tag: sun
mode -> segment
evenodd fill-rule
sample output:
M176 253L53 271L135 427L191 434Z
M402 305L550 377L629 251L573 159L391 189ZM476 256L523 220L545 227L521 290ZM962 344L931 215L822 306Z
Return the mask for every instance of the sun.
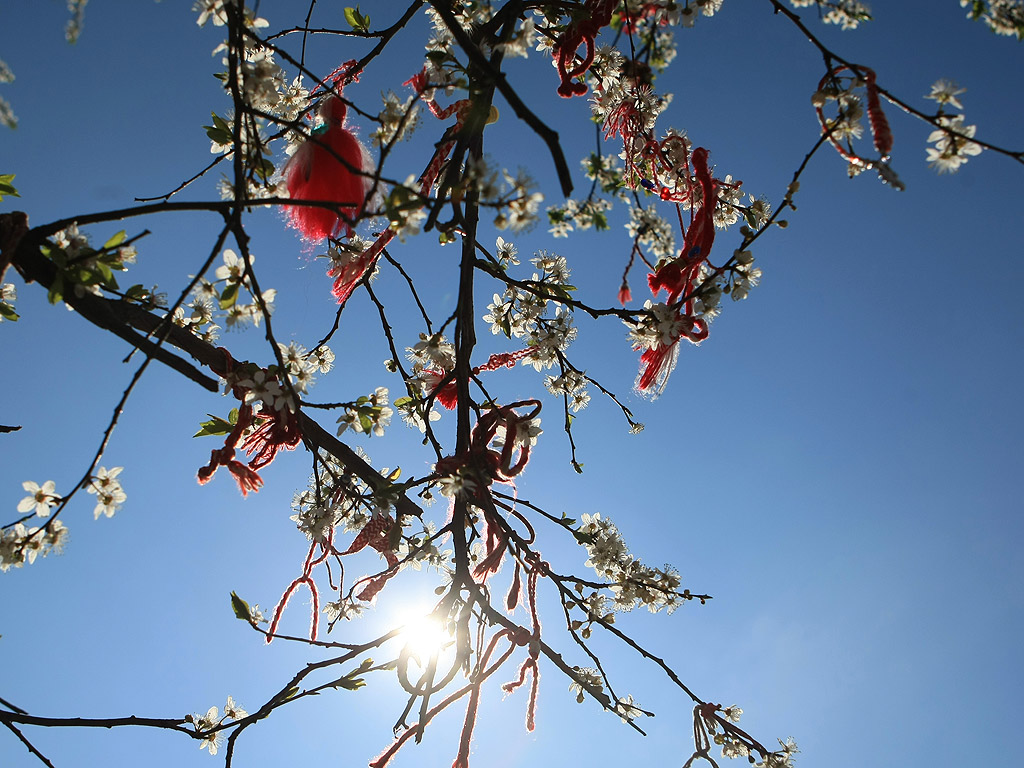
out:
M415 615L402 628L400 636L411 657L421 664L426 664L432 656L441 654L454 643L451 635L440 621L430 615Z

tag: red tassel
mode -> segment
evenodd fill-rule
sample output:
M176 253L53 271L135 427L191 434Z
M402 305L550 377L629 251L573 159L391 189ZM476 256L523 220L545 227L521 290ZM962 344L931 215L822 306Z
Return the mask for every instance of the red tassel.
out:
M637 389L643 393L652 392L654 396L660 395L664 389L668 379L676 364L679 350L678 338L667 345L661 344L657 347L645 350L641 357L641 370L636 383Z
M335 210L313 206L290 206L286 208L289 224L300 232L306 240L317 242L352 230L352 225L362 212L372 184L373 164L366 149L352 133L344 127L347 107L341 99L332 94L326 97L319 107L319 114L324 122L298 149L285 166L284 175L291 198L296 200L332 202L339 206Z
M629 284L624 280L620 288L617 297L620 304L624 307L633 300Z

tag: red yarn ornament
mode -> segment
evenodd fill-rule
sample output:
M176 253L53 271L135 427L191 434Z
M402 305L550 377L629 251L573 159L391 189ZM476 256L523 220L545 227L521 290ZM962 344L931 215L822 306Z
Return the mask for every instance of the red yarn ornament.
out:
M336 204L334 208L306 205L285 207L289 225L298 230L307 241L316 242L345 233L351 233L353 224L362 212L373 184L373 163L367 150L345 125L347 106L336 93L331 93L320 104L318 114L323 121L300 146L284 167L284 177L291 199Z

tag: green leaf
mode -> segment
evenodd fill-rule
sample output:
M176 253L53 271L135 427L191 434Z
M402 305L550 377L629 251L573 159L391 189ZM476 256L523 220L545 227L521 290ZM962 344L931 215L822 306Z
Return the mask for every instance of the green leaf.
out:
M223 146L232 144L232 138L230 133L223 132L207 126L205 126L208 137L217 144Z
M234 614L237 618L251 623L251 612L248 603L237 595L233 590L231 593L231 603Z
M229 421L208 413L210 417L210 421L201 422L199 431L192 437L225 435L229 434L237 420L238 413L237 409L233 409L234 419Z
M48 300L50 304L55 304L61 301L63 297L63 276L59 273L58 273L48 291Z
M361 14L357 5L357 8L345 7L344 12L345 18L353 30L366 33L369 29L370 18Z
M276 171L275 165L271 161L261 157L255 169L255 171L261 180L266 181L272 177Z
M48 250L48 253L43 253L49 258L59 267L63 268L67 266L68 260L67 253L61 248L54 246Z
M2 200L5 196L20 197L20 195L12 184L12 182L16 174L0 174L0 200Z
M372 435L373 421L365 412L360 412L358 417L362 430L368 435Z
M6 320L14 322L18 320L20 317L14 309L9 303L0 301L0 315Z
M571 532L577 542L583 545L592 544L594 543L594 538L592 535L576 530L572 530Z
M215 113L211 113L214 126L203 126L209 138L218 144L224 145L232 143L232 133L231 128L226 121Z
M221 295L219 301L219 307L223 310L227 310L236 304L239 287L239 283L231 283L226 288Z
M96 264L96 269L102 281L109 282L114 280L113 274L109 266L101 261L97 261Z
M110 238L103 246L103 250L115 248L119 246L126 238L126 230L121 230Z

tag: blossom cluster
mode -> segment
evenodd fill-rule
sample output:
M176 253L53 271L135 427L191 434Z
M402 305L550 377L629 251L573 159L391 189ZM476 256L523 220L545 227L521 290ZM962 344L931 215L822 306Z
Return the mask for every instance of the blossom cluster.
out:
M109 518L113 516L127 498L118 478L124 467L115 467L109 470L102 466L90 478L86 489L88 493L97 496L97 502L94 511L94 518L98 519L101 514Z
M16 128L18 124L17 118L8 102L0 96L0 124L12 129ZM8 65L0 58L0 83L10 83L14 81L15 77Z
M547 214L551 226L548 231L555 237L566 237L575 229L584 230L592 228L598 231L607 230L609 226L607 213L612 207L612 200L590 194L585 200L568 199L561 205L548 207ZM621 167L617 164L617 157L613 155L599 155L593 153L581 163L586 177L595 182L595 188L599 187L603 192L624 199L625 191L622 185Z
M268 197L287 193L271 158L270 141L283 135L288 139L290 153L309 133L296 124L309 106L309 93L298 76L289 82L282 67L276 62L274 51L263 44L256 35L270 24L236 0L198 0L192 8L198 13L197 24L202 27L210 20L216 27L225 26L233 13L241 13L243 36L237 71L218 74L229 94L237 88L244 110L235 128L236 116L230 113L225 118L213 113L213 125L205 127L214 154L233 154L237 145L246 171L245 190L236 190L234 181L224 176L219 185L222 199L234 199L237 193L250 198ZM287 129L272 136L266 131L271 121ZM213 49L215 54L229 49L226 40ZM221 60L225 67L230 67L230 57L226 56Z
M570 283L570 269L564 257L544 250L536 252L531 262L537 269L529 280L507 287L503 294L494 294L487 313L481 318L490 325L492 334L502 334L509 338L524 339L530 351L522 359L522 365L532 365L537 371L550 368L558 362L559 356L575 339L578 333L570 307L559 298L568 298L575 289ZM500 259L503 249L507 255L510 247L499 238L497 251Z
M318 469L310 478L307 488L295 494L292 501L292 508L295 514L290 518L309 540L315 542L325 542L331 538L333 529L340 527L345 532L360 532L373 517L386 515L394 506L396 492L388 482L381 483L376 491L355 474L337 457L325 453L320 455ZM368 465L371 459L360 449L356 449L359 455ZM382 478L388 479L392 474L387 468L381 470Z
M222 716L218 707L214 706L208 709L205 714L190 714L185 717L185 721L193 725L197 734L202 736L199 748L208 750L211 756L216 755L224 740L224 731L215 729L224 725L227 720L238 721L248 716L247 712L232 699L229 695Z
M626 229L630 236L640 244L648 246L649 251L658 259L667 259L676 254L675 240L671 225L652 206L645 208L638 205L630 208L630 220L626 225Z
M378 116L379 125L371 134L371 139L374 145L380 146L389 145L409 138L417 126L419 121L418 105L414 96L410 96L404 101L391 90L381 96L385 106Z
M652 613L665 609L670 613L686 599L685 594L679 592L680 580L679 575L672 567L653 568L644 564L632 556L615 525L609 520L596 513L581 515L581 523L576 532L576 537L586 549L589 557L585 565L595 570L599 576L607 581L612 594L612 606L615 611L629 611L640 605L646 606Z
M278 343L278 352L285 366L271 365L264 369L250 363L241 366L226 378L226 391L231 391L238 387L244 393L242 397L245 404L259 407L262 414L277 411L295 412L297 405L294 395L307 393L315 381L314 373L326 373L332 369L335 354L324 344L309 352L295 341L287 345ZM287 386L282 375L282 370L287 377Z
M51 240L41 246L40 250L58 269L49 289L49 298L52 304L59 301L70 292L78 298L87 294L102 296L107 293L149 309L166 305L166 297L158 292L156 287L148 289L138 283L122 290L114 273L127 271L130 265L136 263L137 253L135 247L126 241L126 231L119 231L98 248L91 245L88 235L80 231L76 222L54 233Z
M56 519L48 520L42 528L25 526L26 517L18 522L6 527L0 533L0 571L33 563L39 554L45 556L52 552L61 552L68 538L68 530L62 521ZM117 476L123 471L123 467L106 468L100 466L94 474L89 476L85 486L87 493L97 496L94 516L97 520L101 514L111 518L127 498ZM24 481L21 486L27 494L17 505L17 512L40 518L48 518L53 508L63 501L63 497L56 492L56 483L51 479L42 484L32 481Z
M857 139L863 136L864 127L861 121L865 115L862 99L855 89L862 86L863 82L857 78L849 79L844 87L840 85L840 80L836 77L812 95L812 105L819 109L825 106L830 101L836 102L837 115L827 120L822 127L836 140Z
M927 148L927 159L931 167L936 168L939 173L955 172L973 156L979 155L982 151L982 147L969 139L975 137L976 125L964 125L965 114L950 115L945 112L947 106L962 110L964 108L957 97L967 90L959 87L954 82L946 80L938 80L931 87L931 91L926 97L937 102L939 106L939 113L936 119L937 128L928 136L928 141L936 146Z
M294 341L286 345L278 343L278 348L291 384L297 393L305 394L314 382L314 373L326 374L333 368L335 359L333 351L325 344L321 344L311 351L307 351L302 345Z
M981 20L994 32L999 35L1016 36L1019 40L1024 39L1024 2L1020 0L960 0L961 7L969 7L968 18L975 20Z
M352 472L337 458L329 454L321 454L318 470L311 476L307 488L295 494L292 504L293 514L290 519L313 545L343 555L335 547L339 532L354 532L362 535L373 520L390 519L389 510L393 509L398 489L390 483L399 474L384 468L379 472L384 480L375 491ZM431 522L405 519L404 527L419 525L421 529L403 534L396 543L394 552L388 554L398 569L411 567L417 570L424 567L444 569L452 553L438 549L436 530ZM353 619L361 613L365 605L352 596L341 594L339 585L337 599L323 603L323 611L331 625L341 619ZM368 465L371 460L361 450L356 450Z
M344 405L344 413L337 419L338 427L337 434L340 435L349 429L356 433L363 433L369 435L383 436L385 429L389 425L394 412L389 403L389 390L384 387L377 387L372 395L359 397L354 403Z
M37 527L26 527L21 521L0 531L0 571L7 571L11 566L22 567L25 563L32 564L39 553L46 555L53 551L60 552L67 538L67 530L61 521L55 519L48 522L42 531ZM18 503L17 509L19 513L32 515L43 518L49 517L51 510L62 499L56 492L55 481L49 480L40 485L33 481L22 482L23 490L29 494Z
M604 687L604 682L600 672L596 669L588 667L581 667L575 666L573 670L576 679L571 680L569 687L569 691L576 694L576 699L578 703L582 703L585 699L585 692L591 690L602 691Z
M534 225L537 219L537 213L544 198L542 193L535 191L535 183L522 168L513 174L507 170L501 171L505 188L500 197L495 203L499 210L494 219L494 225L501 230L508 229L514 232L522 231Z
M413 346L406 348L407 357L413 366L405 383L409 395L395 400L393 404L403 422L408 426L416 428L421 432L426 432L427 423L439 420L441 415L435 408L431 398L436 399L440 396L439 386L454 367L455 353L453 345L440 333L431 335L420 333L420 341ZM386 364L390 370L397 370L395 361L387 361Z
M889 161L893 145L893 136L882 106L881 92L876 83L875 73L870 68L854 65L840 65L829 70L821 80L811 99L824 135L833 147L848 164L848 175L854 177L866 170L875 170L882 182L902 190L904 185L891 167ZM853 146L853 142L864 135L864 127L861 120L866 114L876 157L863 157ZM831 100L835 102L837 113L834 117L826 118L823 109ZM866 107L861 95L862 89L865 95Z
M825 23L837 25L846 30L856 29L860 23L871 19L870 8L864 3L854 0L790 0L792 7L799 8L814 6L824 12L822 19Z
M0 531L0 572L6 572L12 567L21 568L27 563L31 565L39 554L45 556L53 552L60 553L68 538L68 530L61 520L55 519L47 522L42 529L38 527L27 527L20 521Z
M218 339L221 327L216 321L223 322L229 329L242 327L250 323L258 328L264 315L264 308L268 314L273 311L276 289L263 289L257 300L245 259L231 249L225 249L222 255L222 265L217 267L213 281L201 276L187 304L176 308L172 317L175 324L188 330L208 343ZM244 303L239 301L244 291L253 301ZM250 266L256 259L250 253L248 259Z
M394 404L403 421L409 426L418 428L421 432L425 432L427 421L435 421L440 419L440 415L434 408L434 402L428 402L430 398L439 399L441 395L440 382L449 377L455 366L455 348L442 333L429 334L421 333L418 341L411 347L406 347L406 358L412 365L409 377L404 381L410 396L397 399ZM395 363L388 361L387 366L392 369Z
M572 369L566 369L560 376L549 375L545 377L545 388L553 395L561 395L566 397L570 408L576 413L588 405L591 398L587 388L587 378L583 372Z
M624 321L629 331L629 339L635 349L655 349L661 346L668 346L673 344L693 328L693 324L681 317L666 304L662 302L657 303L647 300L644 305L645 312L635 321L631 320Z
M12 283L5 283L0 286L0 323L5 320L16 321L19 316L15 310L13 304L17 297L16 286Z

